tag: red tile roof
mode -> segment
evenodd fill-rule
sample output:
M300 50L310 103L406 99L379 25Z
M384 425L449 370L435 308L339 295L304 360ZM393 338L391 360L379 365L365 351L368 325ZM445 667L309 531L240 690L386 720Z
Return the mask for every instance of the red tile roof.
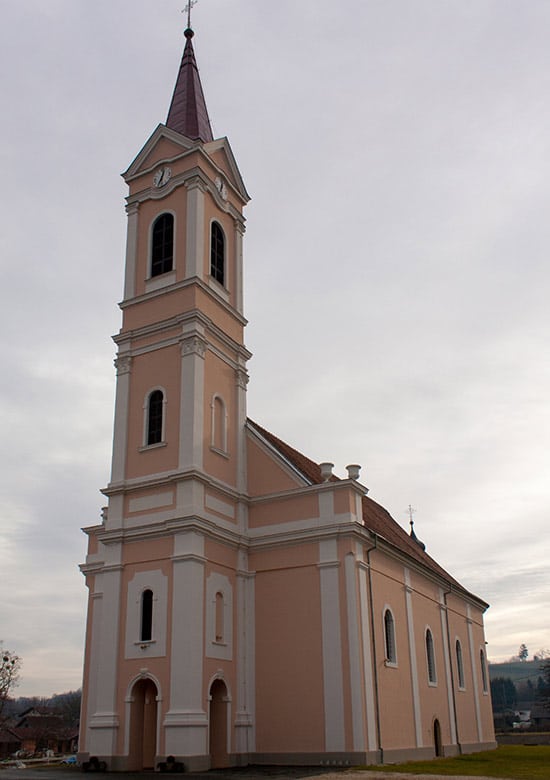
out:
M186 42L180 68L166 122L166 126L191 139L206 142L212 141L213 137L206 105L192 43L193 31L189 29L185 30Z
M430 556L419 545L391 516L383 507L373 500L365 496L362 501L364 525L372 532L386 541L398 550L430 570L445 582L466 592L464 588ZM253 421L248 419L249 426L255 430L296 469L312 484L319 484L323 482L319 465ZM338 480L338 476L332 476L332 481Z

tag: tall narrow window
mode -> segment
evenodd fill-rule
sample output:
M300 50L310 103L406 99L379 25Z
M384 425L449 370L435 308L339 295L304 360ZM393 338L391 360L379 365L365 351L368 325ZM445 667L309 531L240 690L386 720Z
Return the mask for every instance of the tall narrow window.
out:
M487 677L487 671L486 667L485 654L482 648L480 651L480 662L482 682L483 692L486 693L488 692Z
M426 632L426 651L428 674L428 681L433 684L437 683L435 660L434 646L432 634L430 629L428 628Z
M153 592L149 588L143 591L141 599L141 622L140 641L150 641L152 638L152 623L153 601Z
M215 641L220 643L224 641L224 600L222 592L217 592L215 598Z
M456 643L456 659L458 679L458 684L459 688L464 689L465 687L464 671L461 644L457 638Z
M156 444L162 442L163 422L163 417L164 397L161 390L154 390L149 397L147 411L147 436L146 441L147 445Z
M152 231L151 258L151 278L171 271L173 267L174 219L171 214L166 213L161 215L155 220Z
M211 227L211 250L210 273L213 278L223 286L225 283L225 239L223 231L219 223L213 221Z
M395 634L395 629L393 616L389 608L385 610L384 617L384 626L385 648L386 662L395 664L397 659L396 655Z

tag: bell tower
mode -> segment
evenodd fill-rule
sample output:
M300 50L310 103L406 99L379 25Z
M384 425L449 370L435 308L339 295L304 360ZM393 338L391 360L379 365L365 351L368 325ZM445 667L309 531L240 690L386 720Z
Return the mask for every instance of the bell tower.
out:
M110 501L108 526L120 527L145 495L170 496L176 517L195 511L198 486L211 479L221 489L242 490L243 444L247 352L243 342L242 238L245 230L242 209L248 197L227 139L213 140L192 44L193 31L187 28L185 48L166 124L158 127L123 176L130 189L127 201L128 231L122 329L117 336L117 389L112 477L107 491Z
M88 557L82 567L89 590L89 598L80 757L98 756L107 759L110 768L138 770L155 766L160 755L196 756L194 766L206 768L217 749L220 756L212 762L224 765L223 749L208 744L209 694L225 708L229 689L233 692L234 717L245 704L247 682L239 671L239 636L245 631L246 582L237 572L246 570L245 552L239 549L238 538L246 529L246 364L251 355L244 346L243 283L243 208L249 199L227 138L213 138L193 47L193 32L188 26L185 47L166 123L158 126L123 176L129 188L126 261L121 330L115 337L117 378L111 478L103 493L109 498L101 524L84 529L89 537ZM213 694L208 687L210 678L217 683Z

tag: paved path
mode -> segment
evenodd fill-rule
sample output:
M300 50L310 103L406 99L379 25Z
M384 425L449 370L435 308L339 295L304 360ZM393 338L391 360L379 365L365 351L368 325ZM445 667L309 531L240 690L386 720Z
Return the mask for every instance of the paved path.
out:
M315 780L451 780L472 780L471 776L426 775L353 770L328 771L320 767L267 767L263 768L248 767L243 769L233 769L176 775L183 780L299 780L303 778L315 778ZM65 768L60 769L43 767L39 769L33 768L17 769L11 768L0 768L0 780L75 780L82 777L80 770ZM142 780L155 777L159 778L168 776L153 772L135 773L108 773L102 774L89 774L85 776L90 780ZM476 777L475 780L494 780L494 778Z

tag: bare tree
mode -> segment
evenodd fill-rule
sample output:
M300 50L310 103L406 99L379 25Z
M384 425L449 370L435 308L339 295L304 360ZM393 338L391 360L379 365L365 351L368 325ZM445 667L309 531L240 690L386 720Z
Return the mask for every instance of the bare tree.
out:
M0 642L0 718L1 718L6 701L10 698L10 694L13 689L18 683L21 664L21 659L15 652L8 650L4 650Z

